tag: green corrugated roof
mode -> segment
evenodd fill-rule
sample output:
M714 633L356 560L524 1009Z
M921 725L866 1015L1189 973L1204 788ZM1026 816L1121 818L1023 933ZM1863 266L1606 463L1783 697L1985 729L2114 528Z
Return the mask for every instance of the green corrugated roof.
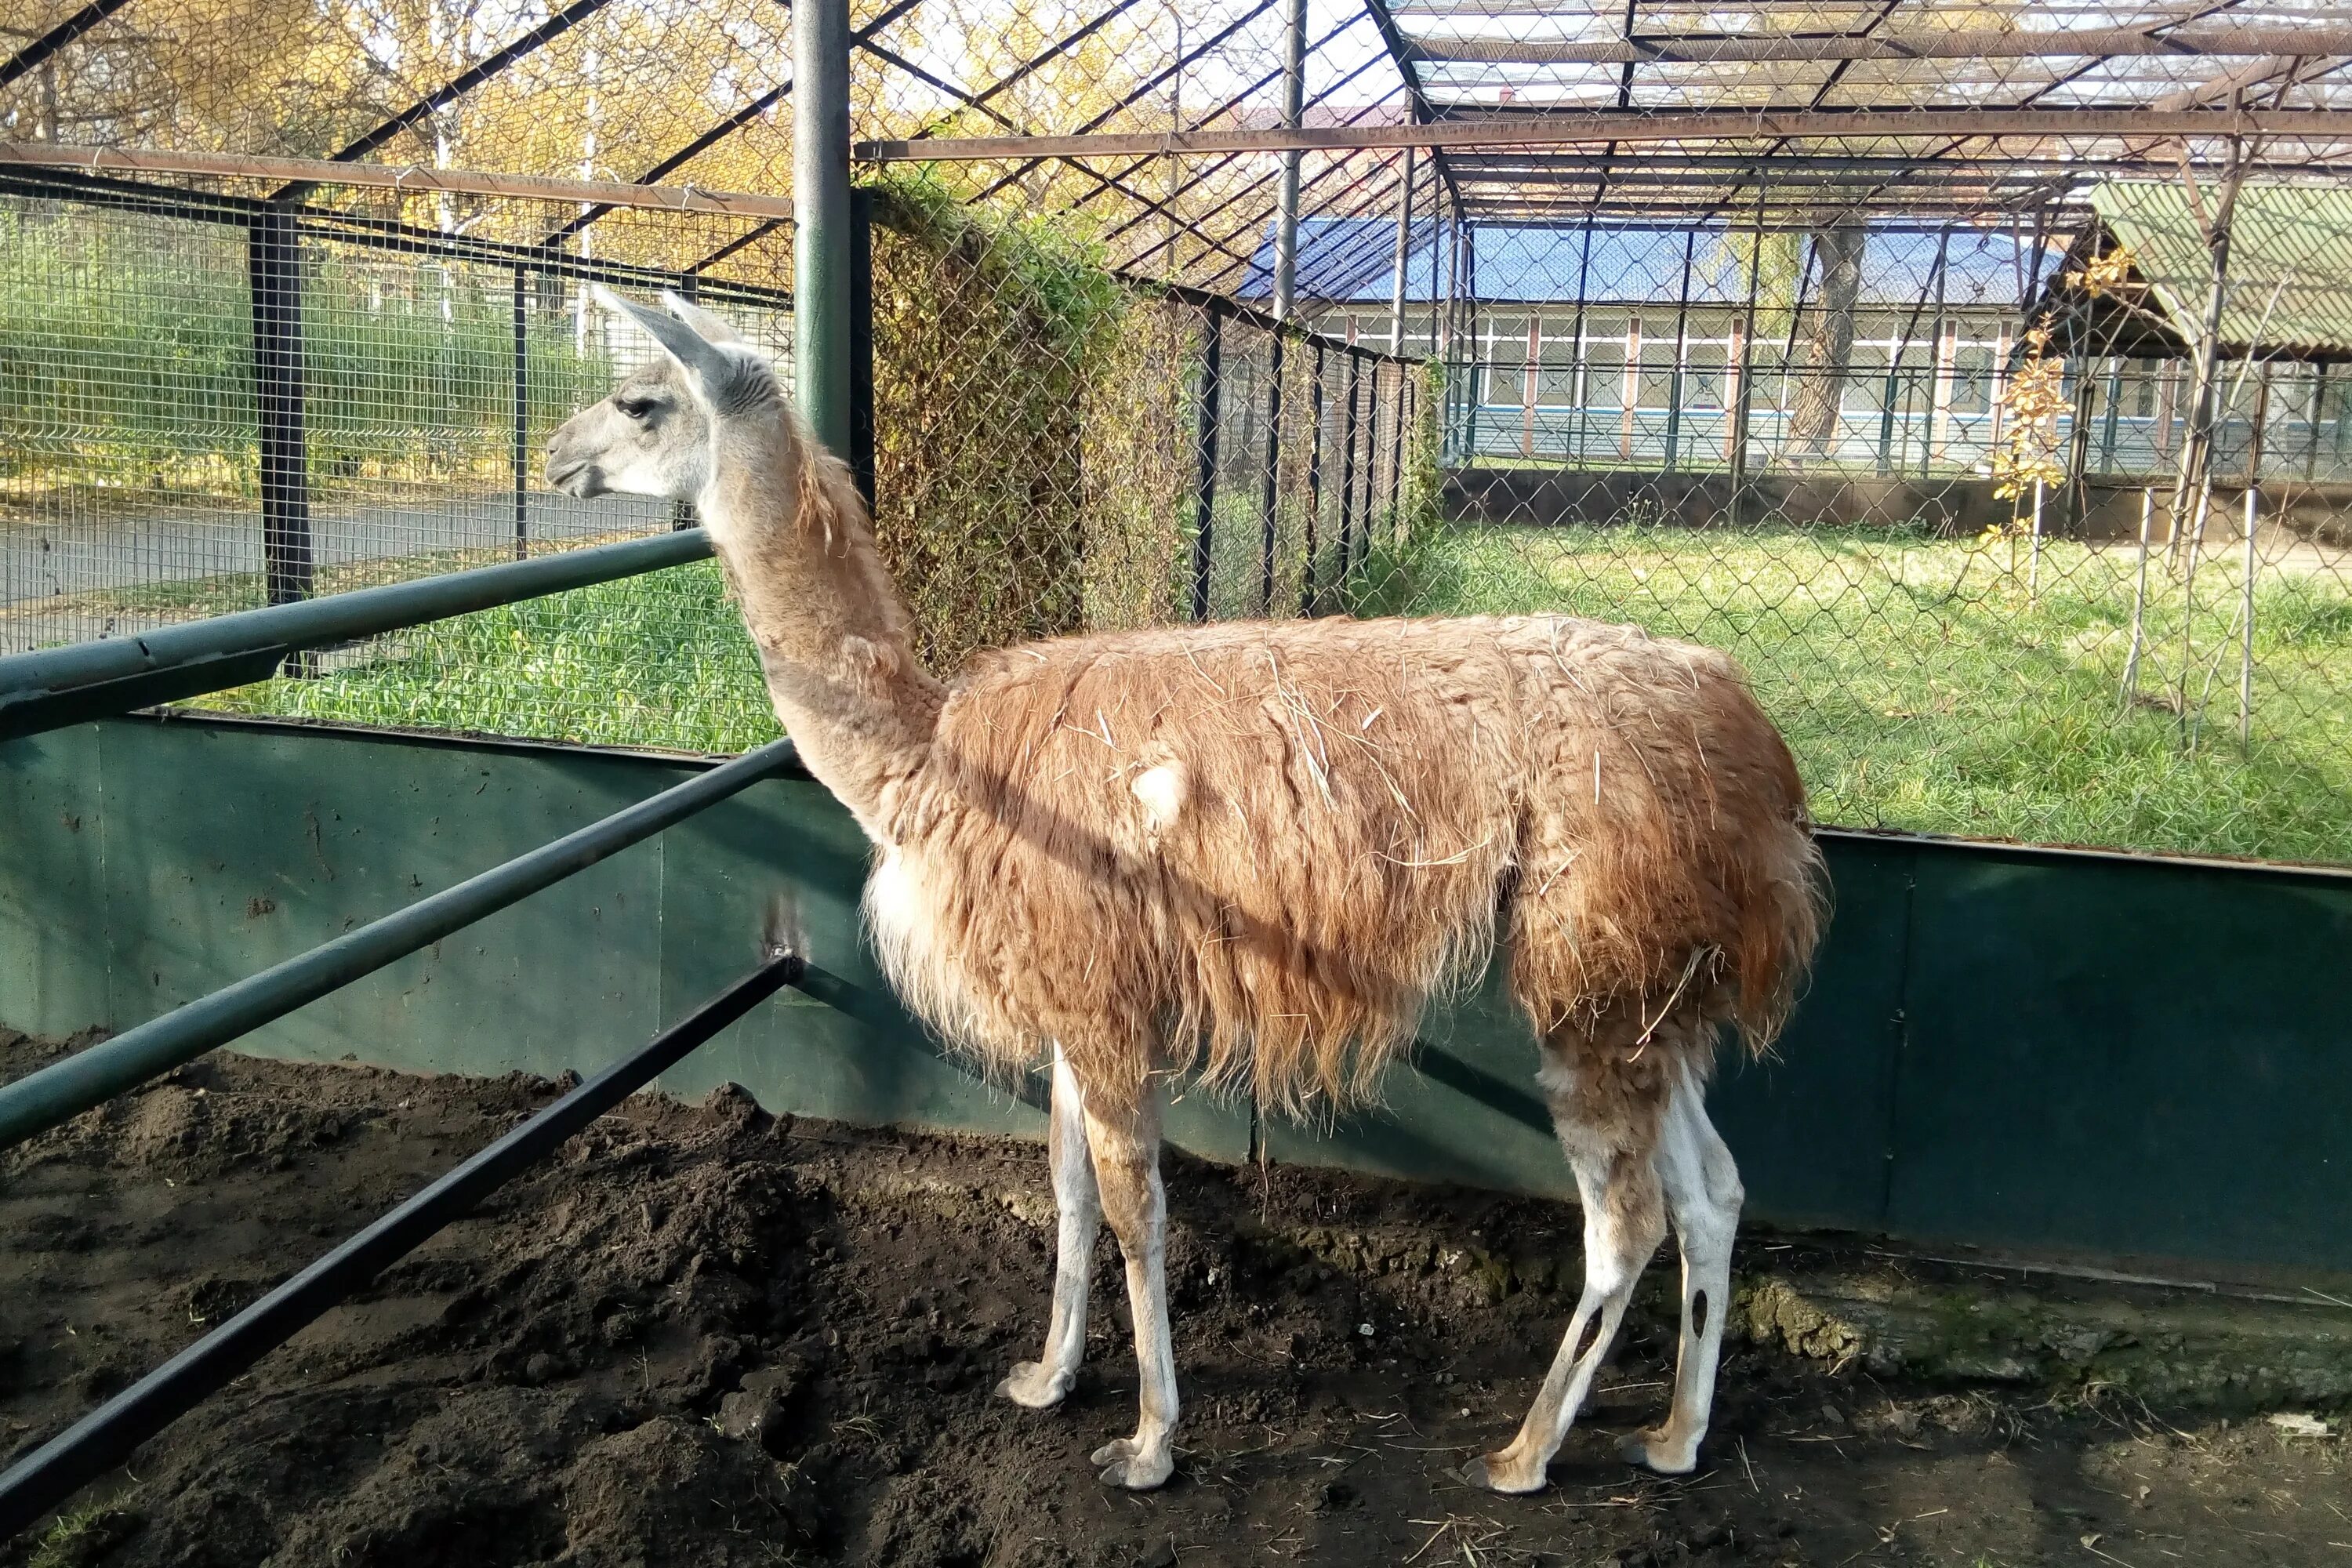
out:
M2352 353L2352 190L2248 185L2240 194L2233 217L2221 334L2224 353L2242 353L2251 342L2261 353L2331 356ZM2183 184L2116 181L2095 187L2090 199L2101 220L2134 255L2136 274L2149 285L2163 309L2191 341L2204 318L2211 276L2205 240ZM2200 191L2209 212L2219 194L2209 183Z

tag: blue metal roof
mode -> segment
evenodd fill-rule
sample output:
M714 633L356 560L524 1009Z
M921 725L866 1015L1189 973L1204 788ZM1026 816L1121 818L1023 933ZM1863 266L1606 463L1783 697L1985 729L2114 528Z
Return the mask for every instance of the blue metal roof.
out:
M1587 301L1602 304L1675 304L1680 300L1685 244L1692 252L1690 300L1696 305L1743 301L1750 237L1733 226L1549 225L1479 223L1471 226L1475 258L1472 293L1480 301L1510 303ZM1935 266L1939 246L1945 253L1942 297L1950 307L2018 310L2058 264L2061 253L2045 246L2035 268L2032 239L2003 231L1955 227L1948 233L1872 226L1865 241L1861 303L1907 306L1936 290ZM1301 300L1385 304L1392 296L1395 226L1393 218L1300 218L1297 293ZM1425 304L1437 293L1437 222L1425 218L1412 225L1406 298ZM1244 300L1270 298L1274 247L1271 224L1238 293Z

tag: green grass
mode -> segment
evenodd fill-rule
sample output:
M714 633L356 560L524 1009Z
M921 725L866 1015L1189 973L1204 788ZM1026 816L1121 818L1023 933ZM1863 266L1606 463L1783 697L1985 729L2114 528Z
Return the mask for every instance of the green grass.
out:
M723 589L716 563L699 563L459 617L404 634L378 659L304 679L277 679L203 699L200 705L219 710L700 752L738 752L774 739L780 732L768 705L754 649Z
M1799 756L1823 822L2076 844L2352 863L2352 568L2269 571L2257 576L2253 743L2242 753L2235 736L2241 569L2210 557L2198 573L2195 608L2184 616L2181 588L2155 565L2137 703L2122 704L2120 678L2129 640L2134 552L2064 542L2045 547L2039 594L2029 592L2030 546L1933 539L1877 530L1579 529L1464 531L1437 536L1411 555L1374 562L1361 608L1372 613L1457 614L1566 610L1705 642L1738 656ZM2179 700L2185 631L2189 650L2187 710Z
M2215 558L2200 569L2192 615L2157 565L2138 703L2119 700L2131 601L2132 552L2054 542L2044 553L2041 593L2028 593L2026 548L1943 540L1880 530L1706 531L1631 528L1446 531L1402 552L1382 545L1362 567L1352 606L1361 615L1570 611L1696 639L1736 654L1800 757L1822 822L2049 842L2352 863L2352 582L2315 557L2298 571L2267 570L2258 588L2253 737L2246 752L2236 742L2238 566ZM709 564L569 593L411 632L387 658L310 680L269 682L208 700L238 710L700 751L736 751L775 735L751 647ZM2192 655L2186 714L2179 707L2184 628Z

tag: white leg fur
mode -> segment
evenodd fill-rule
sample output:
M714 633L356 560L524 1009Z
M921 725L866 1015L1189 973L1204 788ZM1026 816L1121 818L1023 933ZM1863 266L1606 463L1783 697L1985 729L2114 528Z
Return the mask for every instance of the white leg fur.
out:
M1134 1436L1106 1444L1090 1457L1105 1483L1139 1490L1159 1487L1172 1474L1172 1436L1179 1411L1165 1281L1165 1199L1159 1166L1160 1134L1160 1089L1157 1079L1145 1090L1144 1104L1131 1116L1108 1120L1087 1108L1087 1127L1105 1212L1124 1253L1139 1381L1139 1421Z
M1735 1234L1744 1194L1733 1158L1705 1113L1702 1089L1686 1079L1677 1089L1664 1125L1657 1161L1665 1203L1679 1241L1683 1265L1681 1334L1671 1408L1665 1424L1624 1440L1620 1452L1628 1460L1670 1475L1687 1474L1696 1468L1698 1447L1707 1429L1717 1367L1724 1314L1729 1303L1729 1270Z
M1049 1155L1058 1214L1057 1259L1050 1317L1041 1362L1018 1363L995 1392L1025 1408L1045 1409L1058 1404L1074 1385L1084 1351L1091 1261L1103 1214L1087 1143L1083 1092L1056 1047L1052 1074Z
M1641 1156L1607 1151L1562 1118L1559 1130L1579 1188L1583 1211L1586 1276L1583 1292L1547 1376L1511 1445L1470 1462L1463 1474L1472 1484L1511 1494L1537 1491L1545 1484L1547 1468L1579 1412L1598 1370L1605 1362L1640 1274L1664 1237L1664 1220L1658 1209L1654 1174Z

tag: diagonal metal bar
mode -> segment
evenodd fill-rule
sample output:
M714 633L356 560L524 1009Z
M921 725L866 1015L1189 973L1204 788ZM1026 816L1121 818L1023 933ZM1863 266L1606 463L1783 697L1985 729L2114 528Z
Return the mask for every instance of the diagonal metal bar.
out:
M1385 164L1364 162L1347 179L1338 194L1342 196L1371 187L1376 175L1385 172ZM1314 193L1330 180L1349 173L1349 163L1346 161L1333 161L1304 183L1302 197ZM1262 228L1272 207L1262 208L1226 235L1227 239ZM1375 188L1369 189L1370 200L1340 214L1323 213L1324 216L1358 216L1379 204L1380 191ZM1231 266L1212 276L1211 283L1213 287L1232 274ZM1227 246L1217 247L1229 257L1238 254ZM1255 265L1255 248L1254 245L1247 264ZM1266 181L1261 180L1252 189L1262 189Z
M802 980L805 967L798 953L781 952L640 1047L523 1121L292 1277L0 1476L0 1540L27 1528L82 1488L130 1457L136 1448L418 1246L474 1208L485 1197L782 988Z
M1081 43L1106 26L1130 11L1140 0L1119 0L1112 8L1048 47L969 100L971 107L982 107ZM918 138L930 134L932 127L917 132Z
M1192 171L1188 184L1195 187L1242 159L1244 154L1226 154ZM1239 106L1250 94L1270 84L1278 72L1269 72L1244 89L1243 92L1203 119L1203 123ZM1229 207L1259 190L1276 177L1268 172L1226 195L1220 203L1221 207ZM1377 102L1367 104L1337 123L1343 127L1360 124L1384 107ZM1107 244L1152 214L1133 216L1102 237ZM1377 57L1369 58L1333 84L1334 88L1343 87L1372 68ZM1154 160L1143 156L1118 172L1117 177L1124 178L1140 171ZM1080 209L1102 193L1094 192L1074 203L1071 211Z
M129 4L129 0L93 0L26 46L4 64L0 64L0 88L4 88L38 68L76 39L94 28Z
M1015 133L1025 133L1024 127L1017 121L982 102L979 97L882 46L866 42L861 47L885 62L967 105ZM1071 166L1086 177L1098 183L1084 200L1112 190L1153 211L1162 210L1160 202L1130 186L1117 175L1107 176L1080 163Z
M1139 196L1146 210L1132 214L1103 236L1101 243L1108 245L1150 217L1164 214L1182 225L1189 235L1214 249L1246 265L1250 258L1209 237L1202 225L1173 213L1168 198L1157 199ZM1276 178L1271 171L1223 197L1220 209L1229 211ZM1194 187L1241 159L1241 154L1223 157L1193 172L1188 184ZM1371 103L1339 123L1346 126L1360 123L1381 107ZM1110 178L1115 182L1147 166L1151 159L1138 159ZM1104 193L1099 188L1075 201L1068 210L1076 213ZM1143 259L1167 247L1170 241L1165 239L1130 260L1130 265L1140 265ZM1334 86L1342 86L1372 67L1369 58ZM1336 163L1307 183L1309 190L1326 177ZM1234 237L1251 226L1247 224L1227 232L1226 240Z
M761 116L790 96L793 85L789 79L723 119L639 175L638 183L648 183L664 178L740 130L756 121ZM922 4L922 0L899 0L851 36L853 43L862 46ZM543 246L561 243L615 209L611 203L593 205L544 237ZM766 222L721 250L685 269L693 274L775 230L777 224Z
M1279 0L1259 0L1249 10L1139 86L1125 98L1092 117L1081 128L1081 134L1091 133L1178 74L1186 66L1197 62L1268 11ZM971 199L976 205L1024 178L1046 160L1035 157L992 183ZM1257 83L1237 94L1203 119L1204 123L1236 106L1250 92L1259 89L1279 72L1274 72L1259 79Z
M1094 131L1172 78L1177 72L1213 50L1276 5L1278 0L1258 0L1252 8L1218 33L1192 48L1118 101L1088 120L1081 132ZM697 275L717 266L785 226L779 223L761 224L685 268L688 275ZM1048 160L1038 157L1004 174L970 199L970 205L977 205L1033 172ZM1140 158L1113 178L1125 179L1151 160ZM858 35L862 43L874 29ZM1229 109L1241 100L1236 98L1224 106Z
M751 123L790 95L792 82L788 79L749 102L638 175L636 183L648 184L659 181L737 131ZM616 209L612 203L599 203L590 206L542 237L542 245L558 245Z
M545 22L482 60L331 155L331 162L352 162L363 159L390 141L604 8L612 0L574 0L572 5L550 16ZM273 194L273 200L283 202L298 199L311 187L308 182L296 182Z
M296 956L0 1087L0 1148L4 1150L259 1027L648 838L761 781L802 770L795 746L789 739L770 743Z
M1427 124L1440 118L1426 92L1418 70L1409 57L1409 44L1386 0L1364 0L1366 15L1370 17L1388 54L1406 89L1411 112L1416 121ZM1462 196L1444 153L1432 146L1429 158L1449 198L1459 207Z
M1327 181L1343 173L1347 165L1334 162L1307 181L1302 189L1302 196L1312 194ZM1262 227L1273 208L1266 207L1229 233L1226 237L1234 238L1244 233L1254 232ZM1371 184L1372 171L1357 173L1342 188L1342 194L1362 188ZM1218 288L1233 276L1235 267L1230 264L1213 274L1207 280L1208 287ZM1248 258L1239 258L1239 254L1227 246L1218 246L1223 254L1237 258L1238 264L1245 268L1255 268L1255 247ZM1374 189L1371 201L1339 216L1358 216L1377 205L1379 193Z

